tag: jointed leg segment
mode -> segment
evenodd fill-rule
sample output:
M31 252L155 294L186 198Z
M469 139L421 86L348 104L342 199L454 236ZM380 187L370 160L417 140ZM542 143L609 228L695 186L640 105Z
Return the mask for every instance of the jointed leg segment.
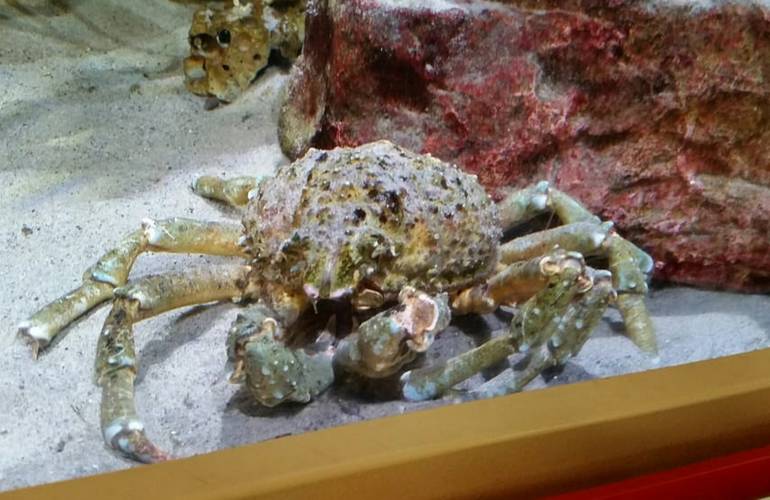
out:
M249 199L249 193L257 187L258 183L258 179L254 177L250 177L246 176L229 179L224 179L214 176L201 176L194 181L192 188L195 193L203 197L216 200L221 201L235 207L243 206L247 204Z
M113 307L104 324L98 343L95 367L97 383L102 387L101 422L103 437L108 445L130 458L143 462L154 462L169 458L145 436L143 424L136 414L134 402L134 383L137 367L133 336L133 323L178 307L228 299L239 296L242 292L241 286L248 272L247 266L223 266L147 277L129 286L116 289Z
M563 314L554 318L542 332L538 342L533 347L528 356L526 367L516 375L512 383L508 385L497 386L493 389L481 389L473 392L471 396L484 398L502 395L520 391L547 368L563 365L568 359L578 353L600 321L609 303L615 297L610 274L602 271L593 271L593 287L567 306Z
M557 245L567 250L579 252L586 256L601 255L608 259L614 288L618 295L615 303L623 316L628 335L642 350L655 353L657 349L655 334L643 298L647 291L647 278L653 267L653 260L649 255L614 232L611 223L603 222L570 196L549 186L547 182L541 182L534 186L514 193L500 204L501 219L504 227L509 228L547 209L552 210L566 226L560 227L515 239L501 246L501 261L511 262L528 258L547 247Z
M516 311L508 332L474 349L449 360L445 364L408 371L401 378L403 396L409 400L422 400L436 397L467 378L501 361L514 353L533 350L546 342L551 334L552 325L558 323L574 298L591 286L591 280L579 255L558 251L550 255L536 259L521 268L534 277L535 272L541 275L545 285Z
M145 220L141 229L126 236L116 247L105 254L84 273L82 285L51 303L20 324L19 331L33 344L33 355L50 343L59 332L77 318L101 303L112 298L114 289L125 284L132 266L138 255L147 251L186 253L201 253L213 255L244 256L243 250L238 244L242 228L236 224L197 221L179 218L157 221Z
M492 277L484 284L464 290L453 300L452 306L454 311L459 314L478 313L487 313L496 310L500 305L524 302L535 295L547 286L549 277L553 274L552 267L561 265L563 259L570 259L574 262L582 262L582 257L579 253L552 250L539 256L507 265Z

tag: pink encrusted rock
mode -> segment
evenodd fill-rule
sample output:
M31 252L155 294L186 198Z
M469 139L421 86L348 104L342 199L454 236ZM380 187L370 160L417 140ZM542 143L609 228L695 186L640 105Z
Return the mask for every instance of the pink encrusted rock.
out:
M770 291L770 7L764 2L703 6L709 2L651 2L624 0L511 1L503 3L449 0L310 0L304 55L293 70L281 119L281 140L286 153L295 158L309 147L351 146L386 138L411 149L454 162L477 175L496 197L506 189L546 178L603 217L615 221L622 234L642 246L658 260L656 276L676 282L749 291Z

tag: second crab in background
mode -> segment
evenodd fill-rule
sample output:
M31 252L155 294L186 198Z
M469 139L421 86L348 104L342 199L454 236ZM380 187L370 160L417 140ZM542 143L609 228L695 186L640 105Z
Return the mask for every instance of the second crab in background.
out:
M195 12L189 34L190 54L184 61L185 86L194 94L213 98L220 102L230 102L236 99L268 65L273 53L288 62L293 62L300 54L304 38L305 0L233 0L232 4L211 3Z

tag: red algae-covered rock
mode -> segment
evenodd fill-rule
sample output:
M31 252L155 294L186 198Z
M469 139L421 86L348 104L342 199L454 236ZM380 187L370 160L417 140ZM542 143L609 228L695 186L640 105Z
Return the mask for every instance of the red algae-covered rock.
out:
M281 142L288 155L296 157L310 147L352 146L384 138L421 153L430 153L478 175L481 182L498 197L507 189L546 179L586 203L591 210L615 222L622 234L645 248L657 259L657 277L683 283L750 291L770 291L770 4L757 1L710 6L708 2L605 0L540 0L497 2L447 0L311 0L304 53L293 71L281 119Z

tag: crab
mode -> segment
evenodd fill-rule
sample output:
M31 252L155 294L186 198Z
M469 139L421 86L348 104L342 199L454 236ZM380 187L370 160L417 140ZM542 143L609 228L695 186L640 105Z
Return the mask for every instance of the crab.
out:
M190 56L184 59L183 67L187 89L195 94L214 98L220 102L230 102L237 98L269 63L271 52L275 51L283 60L291 62L296 59L301 51L304 34L305 0L243 0L233 0L231 8L215 3L195 11L189 34Z
M85 272L81 286L49 304L18 326L36 353L49 344L62 329L100 303L112 299L112 308L99 335L96 358L96 380L102 388L101 425L105 443L125 456L143 462L155 462L170 457L150 441L134 408L134 384L137 366L132 327L138 321L178 307L227 300L244 304L225 339L233 384L238 384L260 404L270 407L287 402L306 403L344 376L396 380L404 400L417 401L440 397L471 376L517 353L526 353L526 367L493 392L465 391L469 399L519 391L546 368L561 364L580 350L610 303L621 311L630 338L647 350L655 350L655 336L644 302L652 259L575 200L544 181L512 193L496 204L473 176L428 155L418 155L384 140L353 148L313 150L265 179L200 177L192 184L195 193L243 209L242 223L203 222L188 219L146 220ZM421 366L419 360L454 315L489 312L514 305L510 327L484 344L437 365ZM126 280L135 258L147 251L197 253L238 257L240 262ZM523 222L549 211L563 224L506 241L502 235ZM598 256L609 263L609 270L593 269L583 256ZM333 336L323 327L336 323Z

